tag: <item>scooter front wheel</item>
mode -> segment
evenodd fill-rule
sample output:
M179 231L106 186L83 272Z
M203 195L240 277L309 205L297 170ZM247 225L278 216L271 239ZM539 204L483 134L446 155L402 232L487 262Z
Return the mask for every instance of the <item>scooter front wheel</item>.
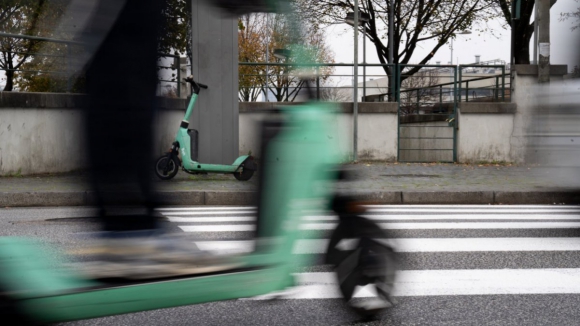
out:
M164 180L168 180L173 178L177 174L179 167L179 163L175 157L166 155L163 155L156 160L155 167L155 173L160 179Z

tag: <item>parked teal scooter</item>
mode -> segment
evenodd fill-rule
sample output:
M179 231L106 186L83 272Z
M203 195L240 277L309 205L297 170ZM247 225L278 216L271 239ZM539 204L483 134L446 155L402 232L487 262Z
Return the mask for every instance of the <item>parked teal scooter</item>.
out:
M247 155L243 155L237 158L231 165L213 164L206 164L198 162L198 131L194 129L188 129L189 121L191 115L201 88L206 89L209 87L194 81L192 76L183 79L191 85L192 94L184 118L181 123L175 139L169 152L158 158L155 164L155 172L158 177L163 180L168 180L174 177L181 166L185 172L193 174L220 173L233 174L236 179L240 181L245 181L249 180L257 169L257 165L252 156Z

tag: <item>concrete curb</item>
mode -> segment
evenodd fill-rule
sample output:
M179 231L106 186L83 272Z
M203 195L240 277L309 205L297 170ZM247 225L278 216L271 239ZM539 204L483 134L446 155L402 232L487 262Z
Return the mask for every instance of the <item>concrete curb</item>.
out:
M479 191L466 192L448 191L384 191L356 191L355 194L365 201L369 201L379 204L479 204L580 204L580 191L566 191L557 190L553 191ZM92 192L16 192L12 193L0 192L0 207L36 207L59 206L92 206L96 204L96 198ZM189 206L212 205L256 205L256 193L251 191L172 191L159 193L159 205L180 205ZM122 203L130 204L133 200L139 197L135 194Z
M402 193L402 204L412 204L416 205L425 204L494 204L494 191L478 191L468 192L446 191L440 191L420 192L410 191Z

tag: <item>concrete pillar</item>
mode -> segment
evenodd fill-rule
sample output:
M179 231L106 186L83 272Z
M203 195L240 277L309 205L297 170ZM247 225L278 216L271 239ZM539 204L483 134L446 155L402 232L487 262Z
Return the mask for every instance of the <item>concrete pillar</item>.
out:
M195 80L209 86L207 90L202 89L190 122L190 127L199 130L199 159L202 163L225 164L231 164L239 154L238 115L239 111L237 94L238 88L238 59L237 18L225 15L214 8L207 5L207 1L197 0L192 0L192 71Z
M538 80L539 70L538 65L515 65L513 71L514 78L512 88L516 90L511 94L512 98L512 103L517 103L517 109L514 120L513 132L510 141L511 148L510 153L511 161L516 162L537 163L533 153L529 151L530 147L529 144L532 125L537 117L537 104L540 99L538 97ZM567 65L552 65L548 68L550 73L550 79L555 82L563 80L563 76L567 74Z

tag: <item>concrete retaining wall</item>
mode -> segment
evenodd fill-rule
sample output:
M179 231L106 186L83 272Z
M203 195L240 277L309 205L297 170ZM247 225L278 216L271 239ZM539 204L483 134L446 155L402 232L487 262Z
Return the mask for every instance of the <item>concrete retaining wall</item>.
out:
M397 153L397 103L359 103L358 127L358 157L362 160L375 160L396 161ZM274 103L249 102L251 103L240 103L240 155L250 152L259 158L260 130L260 124L268 115L267 111L274 107ZM335 103L340 108L340 112L332 123L336 124L339 131L337 136L341 156L346 160L350 159L353 146L353 129L352 114L353 110L352 103Z
M0 93L0 175L52 173L65 172L88 168L83 151L84 145L82 129L82 107L86 98L81 95L29 93ZM514 104L472 103L462 103L460 108L457 151L459 162L498 161L519 161L521 156L514 144L514 137L519 129ZM358 128L358 157L362 160L376 160L395 161L397 157L397 103L359 103ZM239 130L239 154L251 152L259 158L259 122L267 116L266 110L272 107L274 103L240 103ZM166 152L172 142L184 112L186 99L162 99L160 112L156 119L155 154ZM353 142L352 103L339 103L341 111L334 122L337 126L341 153L345 160L350 158ZM208 135L200 134L202 138Z
M516 130L515 121L516 105L512 103L459 103L458 113L459 112L457 139L457 158L459 162L464 163L491 162L495 161L520 162L519 157L519 148L512 148L512 137Z

